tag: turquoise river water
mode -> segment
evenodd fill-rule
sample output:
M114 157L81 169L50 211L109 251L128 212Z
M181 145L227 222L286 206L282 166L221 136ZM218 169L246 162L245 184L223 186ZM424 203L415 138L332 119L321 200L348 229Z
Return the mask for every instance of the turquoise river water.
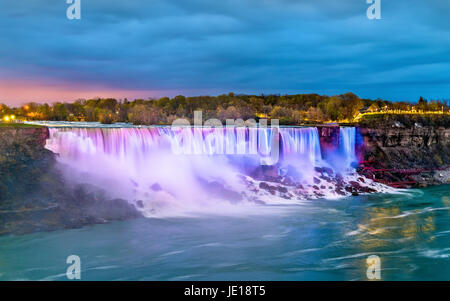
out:
M366 280L366 258L371 255L377 255L380 259L382 280L450 280L450 189L449 185L416 190L407 190L394 194L377 194L334 200L315 200L296 205L262 205L259 211L230 215L202 215L179 218L145 218L85 227L80 229L16 236L0 236L0 280L66 280L66 260L69 255L78 255L81 260L81 280Z

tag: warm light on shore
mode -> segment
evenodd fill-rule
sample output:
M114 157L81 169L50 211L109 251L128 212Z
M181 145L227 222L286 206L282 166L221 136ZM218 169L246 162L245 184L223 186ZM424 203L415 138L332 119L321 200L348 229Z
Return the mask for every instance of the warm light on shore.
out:
M12 121L16 119L16 116L14 115L5 115L4 117L3 115L3 120L4 122L8 122Z

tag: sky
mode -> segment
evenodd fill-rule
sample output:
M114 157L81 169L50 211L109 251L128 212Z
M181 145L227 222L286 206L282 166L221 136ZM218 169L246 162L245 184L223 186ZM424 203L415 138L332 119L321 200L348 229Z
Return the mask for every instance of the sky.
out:
M283 94L314 93L331 95L353 92L363 98L415 101L421 96L430 99L450 99L450 0L381 0L381 20L369 20L365 12L369 6L365 0L251 0L81 0L81 20L69 20L66 16L67 0L0 0L0 103L16 105L31 101L42 102L67 101L90 97L143 98L182 95L216 95L224 93Z

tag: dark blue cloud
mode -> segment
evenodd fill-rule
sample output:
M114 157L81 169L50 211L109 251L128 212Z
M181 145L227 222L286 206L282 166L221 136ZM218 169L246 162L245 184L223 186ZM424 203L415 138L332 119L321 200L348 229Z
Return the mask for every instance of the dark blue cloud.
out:
M302 93L313 92L331 94L352 91L364 97L380 97L396 100L415 100L421 95L431 98L444 98L450 94L450 22L447 17L450 10L450 2L436 0L426 1L382 0L382 20L371 21L366 18L367 5L365 0L160 0L140 1L82 0L82 20L67 21L65 11L68 5L62 0L26 0L18 1L0 0L0 79L17 78L63 82L133 90L168 90L190 94L220 93L229 91L253 93Z

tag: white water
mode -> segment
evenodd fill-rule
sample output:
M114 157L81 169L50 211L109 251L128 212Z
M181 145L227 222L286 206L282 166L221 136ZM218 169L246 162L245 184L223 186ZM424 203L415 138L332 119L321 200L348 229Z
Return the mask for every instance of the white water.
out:
M183 128L157 127L155 128L50 128L50 138L47 143L47 148L58 154L67 178L75 183L90 183L102 188L112 197L123 198L135 204L140 203L141 209L146 215L171 215L194 211L219 211L240 210L246 206L255 206L262 203L292 203L322 197L337 198L334 183L323 182L319 185L314 182L314 177L318 178L320 174L314 167L331 167L342 174L344 181L357 180L357 176L349 165L356 159L355 150L355 128L341 128L338 151L333 157L333 162L328 162L322 159L318 132L316 128L279 128L279 136L275 135L273 129L261 128L214 129L200 128ZM263 161L275 154L274 146L280 149L275 166L260 166ZM258 187L263 180L275 187L285 187L272 192ZM378 190L386 188L368 180L365 185L370 185ZM262 173L278 179L272 181L255 176ZM297 184L283 185L279 181L288 180ZM312 186L316 184L321 187L319 192Z

